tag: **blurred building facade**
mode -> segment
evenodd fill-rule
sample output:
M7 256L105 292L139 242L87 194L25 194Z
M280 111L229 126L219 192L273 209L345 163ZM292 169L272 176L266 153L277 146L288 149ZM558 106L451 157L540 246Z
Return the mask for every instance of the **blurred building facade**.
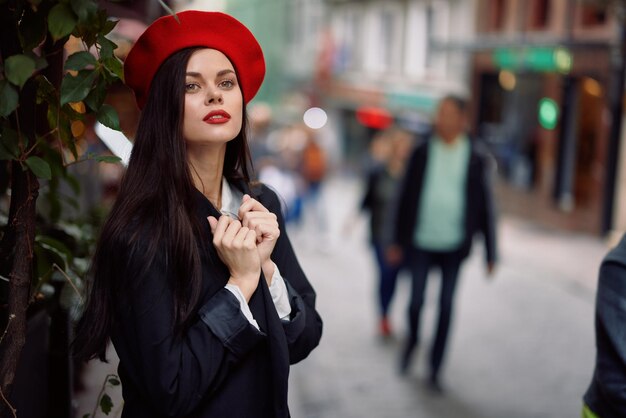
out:
M293 79L308 80L309 86L306 93L311 104L323 106L331 111L342 141L347 164L358 165L358 158L363 155L374 132L394 119L407 129L417 132L425 130L438 99L446 92L468 93L469 57L466 53L432 48L431 40L446 41L473 38L475 20L467 18L474 12L474 0L374 0L368 1L346 0L327 0L319 4L326 18L324 24L317 27L318 33L291 37L289 47ZM306 27L307 13L301 13L299 19L292 25L300 32ZM313 39L317 43L312 53L308 46ZM313 72L308 74L304 63L308 63ZM301 0L301 4L312 3Z
M614 135L612 129L619 126L622 117L623 83L623 28L619 10L624 8L624 1L540 0L480 0L477 5L477 36L474 43L457 45L472 53L472 70L471 89L476 111L474 118L474 131L489 143L497 159L502 182L500 201L506 211L512 211L560 227L600 234L615 228L625 229L621 214L626 207L620 203L626 183L617 181L620 167L616 164L621 135Z
M460 93L470 96L473 110L472 131L488 143L498 162L500 202L503 209L560 228L602 234L613 229L626 230L626 169L620 166L618 153L622 129L616 134L612 130L622 115L620 77L623 30L623 20L618 12L625 7L622 0L295 0L288 3L283 79L310 105L324 106L336 119L347 162L358 165L358 156L363 154L381 119L366 113L372 110L381 111L416 133L424 132L438 99L445 93Z
M624 0L177 0L171 5L176 9L222 10L245 22L258 38L267 57L267 78L255 101L269 103L278 122L289 123L300 120L308 106L322 106L340 139L342 154L357 170L374 132L392 119L415 133L425 132L438 99L451 91L471 97L473 112L472 131L489 144L498 162L501 208L557 227L601 234L610 230L626 230L626 150L619 146L624 129L615 120L621 121L623 88L619 85L619 69L623 67L623 17L615 11L624 10ZM613 131L616 125L621 128L618 136Z

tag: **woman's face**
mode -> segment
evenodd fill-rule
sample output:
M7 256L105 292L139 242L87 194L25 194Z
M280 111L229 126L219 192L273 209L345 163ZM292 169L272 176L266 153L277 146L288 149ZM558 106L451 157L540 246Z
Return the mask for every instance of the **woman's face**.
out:
M223 53L214 49L201 49L194 52L189 59L186 70L183 130L183 136L189 145L196 145L223 144L235 138L241 130L242 125L243 98L233 65Z

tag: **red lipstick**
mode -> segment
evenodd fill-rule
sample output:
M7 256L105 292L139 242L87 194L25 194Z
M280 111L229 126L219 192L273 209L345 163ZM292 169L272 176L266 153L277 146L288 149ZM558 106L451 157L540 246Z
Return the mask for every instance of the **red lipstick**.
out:
M216 110L208 113L203 119L206 123L213 124L220 124L225 123L229 121L231 117L230 114L223 110Z

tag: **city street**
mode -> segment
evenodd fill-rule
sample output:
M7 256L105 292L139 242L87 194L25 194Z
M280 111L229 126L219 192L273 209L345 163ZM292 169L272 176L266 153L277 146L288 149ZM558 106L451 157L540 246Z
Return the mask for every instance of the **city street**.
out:
M597 266L608 248L599 238L544 230L527 222L503 216L500 225L500 263L493 278L486 278L479 244L464 267L457 292L456 309L443 377L445 395L434 395L424 386L426 355L430 344L438 281L430 280L422 321L422 347L407 377L399 377L396 371L398 352L405 328L404 313L408 298L409 282L407 275L400 277L392 314L396 337L385 341L378 338L375 298L375 266L368 246L366 218L353 216L361 190L357 180L335 179L324 185L323 198L328 228L324 231L316 222L307 222L298 230L289 231L301 263L318 294L317 303L325 324L321 345L305 360L292 368L290 386L290 408L294 418L418 417L429 418L557 418L580 416L581 397L590 381L594 360L593 311ZM92 411L106 374L115 373L116 361L107 365L92 363L85 376L86 389L76 399L77 417ZM120 388L107 388L114 404L112 416L119 416Z
M500 217L500 263L493 279L486 278L479 244L466 264L457 292L456 306L443 380L446 391L443 396L434 395L423 384L438 292L438 276L431 277L422 320L422 347L407 378L396 374L398 352L405 329L404 315L409 289L408 276L401 277L394 302L392 318L396 337L386 342L378 338L374 295L375 267L367 242L366 221L363 216L348 235L344 230L344 223L356 204L359 192L358 183L344 180L332 182L325 190L325 206L333 210L327 239L331 246L323 245L310 234L318 229L307 227L293 233L293 240L302 265L318 293L318 308L325 322L322 342L309 358L292 368L291 383L292 413L295 418L349 417L398 417L483 418L580 417L581 398L590 380L594 361L593 314L597 267L608 247L598 238L544 230L520 220Z

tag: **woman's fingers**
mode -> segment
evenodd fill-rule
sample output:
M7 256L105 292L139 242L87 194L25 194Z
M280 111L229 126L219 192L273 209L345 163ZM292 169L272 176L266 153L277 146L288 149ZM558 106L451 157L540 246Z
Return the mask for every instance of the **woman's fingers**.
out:
M271 224L264 224L263 223L255 225L254 230L256 234L256 239L259 243L265 240L276 240L280 235L280 230L277 225Z
M247 236L250 230L246 227L240 227L233 236L232 240L228 243L230 248L237 250L242 249L248 249L245 242Z
M260 225L265 225L277 228L279 227L276 215L270 212L247 212L242 219L242 225L243 225L251 229L256 229Z
M247 232L245 236L244 243L245 248L252 249L256 247L257 240L256 238L256 234L254 230L247 229Z
M210 225L211 232L214 234L215 233L215 229L217 225L218 221L214 216L208 216L207 219Z
M212 230L213 236L213 241L214 245L219 246L223 238L225 232L231 221L231 219L227 216L221 216L217 221L214 216L209 216L208 220Z
M269 213L268 209L263 206L260 202L246 194L242 199L242 203L238 211L238 215L240 219L244 219L245 215L250 212L265 212Z
M239 231L242 227L241 223L237 220L229 219L229 223L224 232L222 239L222 245L228 248L233 248L233 243ZM222 217L227 217L226 215Z

